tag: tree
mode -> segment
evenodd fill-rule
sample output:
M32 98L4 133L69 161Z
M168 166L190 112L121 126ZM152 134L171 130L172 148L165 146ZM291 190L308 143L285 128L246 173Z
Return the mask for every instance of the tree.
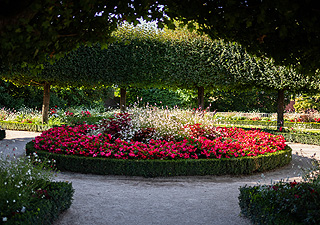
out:
M281 1L267 0L236 0L214 1L201 0L199 1L172 1L160 0L159 3L165 5L165 12L171 19L178 18L191 26L190 21L195 21L200 25L200 30L208 34L213 39L224 39L228 41L236 41L245 47L247 51L258 56L262 55L274 59L277 64L284 65L293 65L298 67L303 73L307 73L312 76L319 69L320 55L320 17L319 10L316 6L317 1L313 0L285 0Z
M162 14L160 6L149 0L137 1L126 0L122 1L84 0L80 1L68 0L59 1L45 0L28 0L24 1L16 0L0 0L0 63L5 64L27 63L38 69L44 68L41 64L48 60L48 55L50 60L54 60L82 44L89 44L99 42L104 43L108 43L112 31L116 29L120 21L126 21L138 23L137 18L143 17L148 20L157 18L163 21L167 20Z

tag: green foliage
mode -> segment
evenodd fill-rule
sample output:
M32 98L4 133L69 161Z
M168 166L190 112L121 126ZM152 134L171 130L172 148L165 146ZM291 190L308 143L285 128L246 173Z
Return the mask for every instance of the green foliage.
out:
M219 38L231 41L237 41L247 49L252 54L259 56L263 55L275 59L278 64L294 65L303 69L305 73L310 71L309 78L313 77L315 71L319 69L320 53L319 55L320 41L319 37L320 31L319 25L320 18L319 13L314 10L314 1L297 1L293 2L289 0L279 1L249 1L245 2L241 0L211 1L165 1L161 0L158 4L165 4L164 8L167 15L171 18L176 18L192 26L192 21L196 21L201 31L207 33L213 39Z
M54 108L56 106L59 108L63 108L80 106L85 107L103 107L105 99L112 95L112 88L108 87L88 89L71 87L63 88L55 87L51 89L50 108ZM23 107L34 108L40 109L42 105L43 95L43 90L41 87L29 86L17 86L12 83L8 81L0 80L0 107L15 109L19 109Z
M219 123L222 124L242 125L260 126L269 127L276 126L276 121L272 120L268 121L264 120L255 120L257 121L252 120L248 120L245 118L239 118L241 119L233 120L225 120L223 119L219 120ZM318 123L309 123L305 122L301 123L291 122L286 121L284 122L284 126L285 128L296 129L320 129L320 124Z
M205 108L210 106L211 111L216 110L220 112L231 111L240 111L244 112L255 111L270 113L268 112L275 112L277 107L277 93L272 91L268 92L262 91L254 88L252 91L240 92L226 90L222 91L214 89L205 90ZM129 88L127 91L127 102L131 105L138 101L140 105L146 105L148 102L151 106L155 104L158 106L170 107L177 106L181 108L197 108L196 95L195 90L187 90L177 89L174 91L170 89L163 89L155 88L147 89Z
M36 151L40 157L48 157L48 158L57 160L57 169L76 172L109 175L118 175L137 176L152 177L165 176L163 177L172 176L215 175L220 175L231 174L235 175L246 174L251 174L255 172L260 172L269 170L283 166L287 164L291 161L291 148L287 146L285 150L255 157L247 157L228 159L208 159L186 160L129 160L98 158L68 155L54 154L44 151ZM36 150L33 148L34 142L29 142L26 147L28 155Z
M41 106L41 103L39 104L42 100L43 93L37 88L29 86L21 87L19 87L10 82L2 80L0 80L0 96L1 94L0 103L0 107L13 108L19 108L25 105L29 106L29 107L33 108Z
M320 95L318 94L314 95L310 95L304 94L300 96L295 98L295 102L294 107L297 112L306 112L309 110L313 110L320 111Z
M247 217L255 224L319 224L320 222L319 216L320 198L320 189L319 180L315 179L309 182L296 182L284 183L280 182L276 184L244 187L240 187L239 204L242 213Z
M285 141L292 142L301 143L305 144L320 145L320 135L319 131L315 131L311 132L311 131L306 132L296 131L284 131L286 132L281 132L281 135L287 140ZM280 134L279 132L271 131L269 132L275 134Z
M66 210L71 206L73 198L74 190L71 183L63 182L50 182L46 189L47 194L50 198L39 199L35 201L30 204L30 209L23 213L17 214L6 222L6 224L41 225L49 225L53 223L58 218L60 214Z
M23 63L23 65L31 65L34 71L38 71L43 67L43 63L48 60L52 62L61 56L82 44L91 44L99 41L102 43L109 43L111 31L115 30L119 22L125 20L135 24L139 23L137 19L143 16L149 20L157 18L163 18L159 23L169 20L164 17L159 5L149 1L137 2L133 2L129 0L119 2L117 1L107 2L100 0L84 0L80 1L68 0L61 2L57 2L49 0L42 1L18 2L5 1L1 2L0 35L0 62L7 64Z
M25 123L10 121L2 121L1 120L0 125L3 129L14 130L26 131L37 132L41 132L46 130L52 127L53 126L39 124Z
M144 89L140 88L128 88L127 91L127 103L132 105L137 103L141 106L150 105L155 105L159 107L167 107L171 108L177 106L181 108L189 108L196 107L195 97L195 93L191 91L178 89L174 91L174 90L162 88L163 89L157 88Z
M54 164L52 163L48 163L46 159L39 159L35 153L31 155L33 157L23 158L10 157L10 155L6 156L4 154L6 153L0 152L0 176L1 180L0 187L0 218L6 217L9 218L13 216L12 213L16 212L20 213L23 207L25 208L29 208L30 204L34 199L33 199L32 195L34 195L36 190L44 190L53 178L53 172L47 169Z
M274 91L264 91L254 88L253 90L243 91L244 92L234 91L228 91L212 90L205 95L208 102L207 105L210 103L211 104L211 108L220 112L232 111L245 112L256 111L268 113L271 112L275 112L277 108L277 93Z

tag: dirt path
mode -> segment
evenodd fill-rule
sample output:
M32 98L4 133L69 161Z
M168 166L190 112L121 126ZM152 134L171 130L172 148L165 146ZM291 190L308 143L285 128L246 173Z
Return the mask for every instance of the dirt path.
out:
M54 225L92 225L119 224L124 225L137 224L141 225L146 224L191 224L241 225L250 224L249 220L240 216L240 210L238 204L239 186L254 185L258 182L267 183L283 179L298 180L300 171L299 167L308 167L310 163L310 157L316 153L316 158L320 159L320 146L307 145L292 143L288 143L294 153L292 163L282 168L262 174L257 174L250 176L214 176L192 177L152 178L117 176L105 176L64 172L58 174L56 180L72 182L75 191L74 200L71 208L61 215ZM21 157L24 153L24 145L39 133L12 131L7 131L7 138L0 142L0 151L10 152L16 146L15 154ZM302 150L304 154L300 155Z

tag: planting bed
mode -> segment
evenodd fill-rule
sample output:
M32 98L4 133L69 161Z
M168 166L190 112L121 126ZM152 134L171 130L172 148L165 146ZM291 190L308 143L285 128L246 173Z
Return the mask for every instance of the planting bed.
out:
M151 128L142 128L134 132L131 139L127 141L122 139L123 134L117 130L118 126L114 129L109 124L107 129L102 129L97 125L87 125L55 127L44 132L33 141L27 144L27 154L37 152L40 157L48 157L56 160L58 169L86 173L146 176L206 175L239 174L249 174L268 170L287 165L291 160L291 149L286 145L283 137L256 130L245 130L238 128L228 128L204 126L199 124L189 125L184 125L180 135L176 137L163 137L155 140L151 138L157 129ZM101 132L96 132L99 128Z

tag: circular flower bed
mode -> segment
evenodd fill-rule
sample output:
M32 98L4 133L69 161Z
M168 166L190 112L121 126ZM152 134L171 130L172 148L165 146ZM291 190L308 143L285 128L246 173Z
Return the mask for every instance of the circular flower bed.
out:
M33 141L27 144L27 154L37 152L39 156L48 157L57 161L57 169L87 173L122 175L155 176L198 175L247 174L269 170L286 165L291 161L291 149L286 145L283 137L267 133L257 129L247 130L237 128L215 127L209 117L203 117L184 112L174 113L168 111L150 110L145 112L141 111L131 114L125 113L117 114L113 117L101 121L96 125L89 125L85 124L74 126L63 126L50 129L44 132Z
M192 135L185 137L185 139L178 141L157 139L159 140L150 139L147 144L140 141L126 141L119 138L114 140L111 134L106 134L100 133L96 135L90 135L89 132L96 129L98 125L79 125L74 127L66 126L52 128L44 132L33 141L35 149L59 154L72 155L77 155L89 157L103 157L121 159L158 159L162 160L177 159L207 159L234 158L248 156L256 156L274 152L285 149L285 139L281 136L274 135L258 130L246 130L239 128L232 128L218 127L214 128L214 136L207 137L199 135L196 137Z

